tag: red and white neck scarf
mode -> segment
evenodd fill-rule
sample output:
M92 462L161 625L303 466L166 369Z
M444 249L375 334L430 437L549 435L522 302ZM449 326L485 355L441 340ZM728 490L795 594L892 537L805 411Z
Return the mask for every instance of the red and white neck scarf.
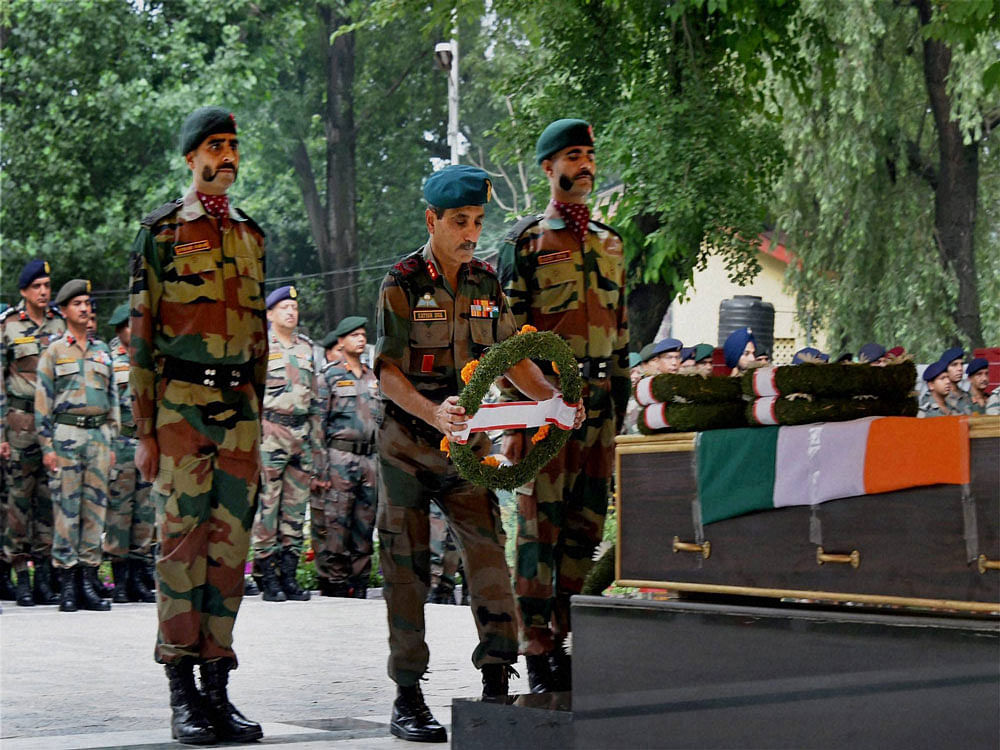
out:
M587 229L590 218L590 210L586 204L578 203L567 203L554 200L550 201L556 208L562 216L568 227L582 245L587 233Z
M208 214L220 220L228 217L229 213L229 199L227 195L212 195L201 193L200 190L197 194L200 201Z

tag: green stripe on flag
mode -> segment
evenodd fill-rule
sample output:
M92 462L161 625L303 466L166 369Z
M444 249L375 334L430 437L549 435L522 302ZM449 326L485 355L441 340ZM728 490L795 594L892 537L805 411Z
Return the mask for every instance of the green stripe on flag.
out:
M778 427L714 430L702 432L699 437L696 454L698 494L701 507L702 523L707 524L755 511L773 508L773 503Z

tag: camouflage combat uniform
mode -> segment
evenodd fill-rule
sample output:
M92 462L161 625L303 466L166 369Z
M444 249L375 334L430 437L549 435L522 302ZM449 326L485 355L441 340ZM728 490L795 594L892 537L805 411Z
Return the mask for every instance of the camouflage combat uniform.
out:
M548 653L569 629L569 596L580 592L594 549L601 540L613 468L614 438L623 423L630 388L624 266L622 240L611 228L591 219L582 245L552 202L540 220L523 220L512 232L502 251L501 272L517 326L530 324L543 331L553 331L565 339L580 362L587 418L557 457L541 470L532 487L519 492L515 588L521 620L523 654Z
M322 430L325 440L325 477L333 483L326 493L314 496L312 502L312 535L318 576L336 585L346 583L355 587L366 587L370 575L374 526L377 502L374 442L381 407L378 395L378 383L373 370L362 362L362 376L356 377L344 360L325 365L321 375Z
M8 309L0 319L0 362L6 393L2 440L11 443L11 457L7 465L9 493L5 522L4 555L17 571L27 570L27 563L33 557L36 563L51 556L53 511L47 476L41 462L42 454L37 437L34 413L36 370L39 357L52 340L63 333L66 324L54 309L47 309L42 325L36 325L28 315L23 300L17 307Z
M142 480L135 463L135 453L137 445L136 428L129 385L130 360L128 350L116 336L110 344L113 361L114 378L118 391L121 419L121 429L112 446L116 459L109 485L109 498L105 526L104 552L113 559L131 559L144 562L151 559L154 533L155 512L150 493L152 483Z
M232 629L244 592L244 571L260 481L260 410L267 360L267 341L262 284L264 277L264 234L244 213L233 208L222 222L207 214L192 187L181 201L166 205L145 218L133 246L131 374L137 437L156 436L159 449L159 470L152 487L160 549L157 564L159 630L156 651L157 662L170 663L187 656L201 660L234 659Z
M952 414L967 415L973 413L973 403L971 397L968 392L959 387L957 384L953 384L952 391L946 398L946 402Z
M113 374L112 358L108 346L98 339L78 340L67 331L44 351L38 361L35 401L35 419L38 439L43 455L54 452L58 459L59 470L50 480L54 517L53 562L56 568L67 569L77 566L96 567L101 563L101 542L108 499L108 482L112 441L120 430L120 409Z
M456 583L456 576L461 563L461 553L443 511L432 501L429 512L430 534L429 546L430 554L430 584L432 589L431 600L440 603L454 603L454 591Z
M440 504L461 545L480 642L473 655L474 665L515 663L517 652L517 632L509 571L504 555L504 535L497 498L492 492L463 480L439 447L442 436L436 429L389 403L377 437L379 464L379 507L377 517L390 635L389 675L400 687L414 686L426 670L429 654L424 637L424 606L429 587L428 506L431 498ZM459 286L454 291L435 266L429 244L396 265L383 281L379 298L375 369L388 362L396 366L421 394L436 404L460 391L460 369L492 344L514 334L514 322L493 269L477 260L459 269ZM470 443L479 456L489 449L489 439L481 433Z
M310 498L310 480L320 449L320 404L311 341L303 335L294 334L291 346L285 347L272 330L269 336L268 368L265 388L261 451L263 473L259 507L253 530L254 558L260 560L290 549L297 558L301 553L304 539L303 528Z

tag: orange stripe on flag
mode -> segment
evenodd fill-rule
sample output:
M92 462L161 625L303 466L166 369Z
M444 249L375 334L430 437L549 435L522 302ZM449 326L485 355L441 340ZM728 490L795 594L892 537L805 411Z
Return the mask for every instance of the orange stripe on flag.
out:
M870 426L865 457L864 482L866 494L889 492L910 487L938 484L966 484L970 482L969 424L966 416L928 418L888 417L874 420Z

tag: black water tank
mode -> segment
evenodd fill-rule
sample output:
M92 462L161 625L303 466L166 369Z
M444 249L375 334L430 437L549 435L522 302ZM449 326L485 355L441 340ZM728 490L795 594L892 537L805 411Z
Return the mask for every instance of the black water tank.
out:
M737 295L730 299L724 300L720 303L718 345L722 347L730 333L746 326L752 330L758 351L764 349L773 356L774 306L768 302L764 302L760 296L748 295Z

